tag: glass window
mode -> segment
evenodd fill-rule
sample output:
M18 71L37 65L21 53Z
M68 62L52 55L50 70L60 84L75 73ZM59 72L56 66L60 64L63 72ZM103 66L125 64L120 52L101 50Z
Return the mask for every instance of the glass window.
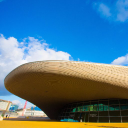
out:
M68 108L66 112L71 112L71 109Z
M72 118L73 119L75 115L75 113L70 113L69 118Z
M83 111L89 111L89 105L85 105L87 106L83 106Z
M119 105L116 105L115 108L115 110L120 110L120 109Z
M64 112L63 115L64 116L67 114Z
M90 102L84 102L83 105L90 105Z
M76 112L76 108L73 108L71 112Z
M99 122L109 122L109 117L106 117L102 118L104 117L99 117Z
M98 117L89 117L89 122L98 122Z
M64 121L64 117L61 117L60 121Z
M78 106L76 110L79 112L81 111L81 107L79 105L79 108Z
M64 121L67 122L68 122L68 117L64 117Z
M63 108L63 112L66 112L67 111L66 107L64 110Z
M121 117L110 117L110 121L113 122L121 122Z
M109 105L119 104L119 100L109 100Z
M121 110L121 115L124 116L128 116L128 110L123 110L122 112Z
M119 105L113 105L109 106L109 111L111 111L120 110Z
M65 116L69 116L69 113L66 113Z
M76 112L78 112L78 106L76 109Z
M114 111L114 106L109 106L109 111Z
M75 102L73 105L72 103L72 108L76 108L77 106L77 104Z
M99 100L99 105L108 105L108 100Z
M80 106L80 111L83 111L83 106Z
M99 116L108 116L108 111L101 111L100 113L99 111Z
M108 106L104 106L104 111L108 111L109 109L109 107Z
M128 117L122 117L122 122L128 122Z
M63 116L63 113L61 113L60 116Z
M93 105L90 105L90 111L93 111Z
M112 116L120 116L120 111L109 111L109 115Z
M95 117L98 116L98 112L90 112L89 116L91 117Z
M98 111L98 105L95 104L93 107L93 111Z
M98 105L98 101L93 102L95 101L92 102L91 100L91 105Z
M99 106L99 111L103 111L103 106Z
M125 99L117 100L119 99L115 100L116 99L112 100L111 99L109 100L102 100L92 101L82 102L74 103L67 105L63 108L61 113L60 114L61 117L65 117L67 120L67 118L69 119L73 119L73 115L76 115L77 117L79 122L80 115L84 110L84 116L87 115L87 120L89 119L88 116L89 113L92 113L93 115L91 116L94 116L94 113L96 114L96 112L98 117L98 115L101 116L107 116L109 115L115 117L113 116L117 117L115 116L120 116L121 113L123 117L124 116L128 116L128 100L123 100ZM118 110L122 109L121 110L121 111ZM120 102L120 106L119 104Z
M121 110L127 110L128 109L128 105L120 105Z
M78 107L78 111L83 111L83 103L79 103L77 109Z
M72 108L72 104L70 104L69 103L68 108Z
M120 100L120 104L128 104L128 100L122 99L124 100Z
M119 105L113 105L109 106L109 111L111 111L120 110Z
M78 106L83 106L83 103L79 103Z

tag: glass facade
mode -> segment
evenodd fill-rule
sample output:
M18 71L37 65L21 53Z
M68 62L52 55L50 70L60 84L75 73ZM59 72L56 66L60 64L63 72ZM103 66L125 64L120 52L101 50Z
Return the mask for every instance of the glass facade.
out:
M59 120L61 121L76 122L128 122L128 100L124 99L103 99L105 100L100 100L88 101L76 103L69 104L63 108L59 116Z
M40 111L42 111L39 107L35 106L37 107L31 107L31 110Z
M9 111L16 111L17 110L19 106L17 105L11 104L10 109L9 107Z

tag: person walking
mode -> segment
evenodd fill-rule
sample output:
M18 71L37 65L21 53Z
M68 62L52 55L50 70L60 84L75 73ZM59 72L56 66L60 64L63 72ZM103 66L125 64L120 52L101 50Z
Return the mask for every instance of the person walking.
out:
M8 118L9 120L10 115L9 113Z
M6 115L6 119L8 116L9 115Z

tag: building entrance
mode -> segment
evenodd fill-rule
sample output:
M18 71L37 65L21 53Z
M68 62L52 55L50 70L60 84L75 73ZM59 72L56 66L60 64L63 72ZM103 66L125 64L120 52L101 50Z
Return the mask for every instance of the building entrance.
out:
M77 120L79 122L88 122L89 118L89 113L87 112L79 112L81 113L77 112L79 113L75 113L74 120Z
M81 113L80 122L88 122L89 120L89 113L87 112L83 112L85 113Z
M68 105L63 109L59 118L59 119L63 121L78 122L110 122L128 122L128 100L126 99L104 99L102 100L88 101L76 103L73 103Z

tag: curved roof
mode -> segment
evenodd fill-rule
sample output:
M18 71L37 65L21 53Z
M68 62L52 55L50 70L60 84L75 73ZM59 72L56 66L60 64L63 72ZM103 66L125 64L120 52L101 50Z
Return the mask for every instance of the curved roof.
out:
M69 103L90 100L102 99L115 98L119 98L128 99L128 68L124 66L117 66L104 64L90 63L85 62L65 61L42 61L38 62L34 62L25 64L20 66L11 72L5 79L5 86L7 90L16 95L31 102L39 107L52 119L56 119L60 111L65 105Z

